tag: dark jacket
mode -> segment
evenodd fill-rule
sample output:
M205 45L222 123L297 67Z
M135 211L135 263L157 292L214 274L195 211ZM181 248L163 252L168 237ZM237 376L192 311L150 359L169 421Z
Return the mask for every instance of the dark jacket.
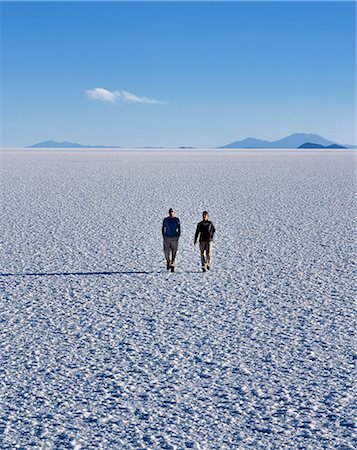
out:
M179 238L181 230L180 227L180 222L178 218L177 217L169 218L171 217L167 217L163 220L162 229L162 234L164 238L167 237L175 237Z
M215 232L215 228L212 222L210 221L202 221L197 224L197 226L194 241L196 244L197 240L197 239L199 235L199 240L200 242L204 241L204 242L208 241L212 241Z

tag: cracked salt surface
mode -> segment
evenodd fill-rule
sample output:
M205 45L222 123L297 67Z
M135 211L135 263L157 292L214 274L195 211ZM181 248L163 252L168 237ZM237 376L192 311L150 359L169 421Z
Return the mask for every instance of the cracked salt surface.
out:
M203 151L147 150L4 150L2 154L2 223L3 235L1 273L0 448L5 449L319 449L354 449L356 444L353 411L354 354L353 349L354 313L353 256L355 251L354 230L355 158L354 151L232 150ZM166 273L162 249L161 222L170 206L176 208L183 230L179 245L177 273ZM217 229L211 273L200 273L200 258L193 246L194 230L203 209L208 209Z

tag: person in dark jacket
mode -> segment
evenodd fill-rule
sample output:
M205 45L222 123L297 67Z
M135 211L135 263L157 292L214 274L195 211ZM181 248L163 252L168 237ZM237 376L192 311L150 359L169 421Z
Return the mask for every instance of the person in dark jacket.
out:
M196 245L199 236L199 242L201 258L202 270L204 273L206 270L210 270L212 257L212 245L213 237L215 232L215 228L212 222L208 220L209 216L207 211L202 212L203 220L197 224L197 226L194 241L194 245Z
M171 207L169 210L169 216L163 220L162 228L162 232L164 248L164 252L167 264L167 270L171 270L171 272L174 272L176 265L176 257L178 246L178 241L181 233L180 220L175 216L175 212Z

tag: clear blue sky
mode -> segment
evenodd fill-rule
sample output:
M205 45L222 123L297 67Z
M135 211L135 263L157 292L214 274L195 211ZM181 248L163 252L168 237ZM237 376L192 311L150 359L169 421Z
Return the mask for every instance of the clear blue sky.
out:
M26 146L49 139L95 144L129 146L180 146L215 147L247 136L272 140L297 132L312 132L342 144L355 144L356 59L356 3L350 2L145 2L2 2L2 146Z

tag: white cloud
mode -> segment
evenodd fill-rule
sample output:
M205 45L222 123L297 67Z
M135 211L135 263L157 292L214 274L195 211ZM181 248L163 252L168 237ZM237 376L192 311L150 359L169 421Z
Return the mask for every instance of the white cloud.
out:
M95 100L110 102L114 103L118 101L129 102L141 103L148 104L163 104L158 100L146 97L140 97L132 93L125 91L115 91L111 92L103 88L96 88L94 89L86 91L87 96Z
M161 103L160 101L146 97L140 97L136 95L126 91L115 91L115 94L124 101L127 102L136 102L148 104L157 104Z
M87 95L91 98L97 100L105 101L114 102L116 101L116 97L115 93L113 93L105 89L101 88L94 88L96 89L86 91Z

